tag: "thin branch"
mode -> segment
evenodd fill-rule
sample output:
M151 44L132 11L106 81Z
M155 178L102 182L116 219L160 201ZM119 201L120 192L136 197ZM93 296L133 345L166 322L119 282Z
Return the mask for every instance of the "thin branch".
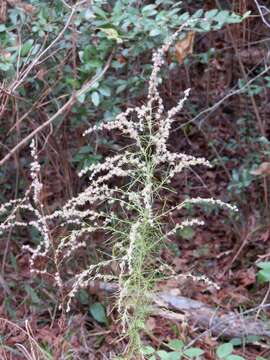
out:
M215 111L224 101L233 96L236 95L243 93L244 90L249 88L250 85L259 78L270 70L270 66L267 66L265 69L253 78L249 80L246 84L239 89L235 90L231 89L225 96L210 107L202 111L193 118L183 124L182 124L174 129L173 131L176 131L183 128L192 123L196 122L196 120L200 119L202 115L209 113L209 115ZM201 123L206 119L203 119L199 121L201 126Z
M64 34L66 30L69 26L73 17L74 14L77 8L78 4L73 7L64 27L63 28L56 38L52 41L50 45L38 54L36 57L26 69L23 73L21 79L20 79L16 81L9 87L8 92L11 93L17 89L22 83L30 72L38 63L43 56L55 45Z
M270 11L266 6L262 5L259 4L257 0L254 0L254 1L256 5L262 20L265 25L270 28L270 23L265 17L265 13L263 13L263 9L268 15L270 12Z

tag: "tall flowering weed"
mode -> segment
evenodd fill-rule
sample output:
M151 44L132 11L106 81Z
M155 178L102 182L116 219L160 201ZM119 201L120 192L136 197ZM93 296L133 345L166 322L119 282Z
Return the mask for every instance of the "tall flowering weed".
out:
M167 222L172 214L183 209L187 204L207 204L220 206L235 211L236 207L211 198L194 198L186 199L170 208L160 194L165 189L170 189L172 179L177 173L195 166L211 167L209 161L204 158L172 152L168 149L168 140L175 117L182 109L191 89L186 89L176 106L166 111L158 89L159 74L164 62L164 56L172 43L178 36L181 29L160 49L153 54L153 66L149 84L147 100L145 104L139 107L129 108L118 116L113 121L94 126L85 131L85 136L94 132L116 129L129 139L129 145L116 155L106 158L103 163L94 164L82 170L79 175L88 178L88 186L77 196L71 199L60 209L48 214L42 205L39 196L42 189L36 142L31 143L32 162L31 169L32 184L22 199L12 201L0 207L0 215L8 214L0 226L0 231L4 232L12 226L34 226L42 236L42 240L37 247L25 247L31 254L31 270L43 273L50 273L54 278L56 284L62 289L66 281L66 274L62 269L68 260L76 255L77 250L88 246L92 235L97 232L104 232L108 238L110 251L100 262L91 264L85 269L80 271L73 279L71 289L62 298L62 305L68 312L71 308L73 300L79 289L87 287L90 281L97 280L118 282L119 286L116 302L124 332L128 335L130 341L125 355L130 358L141 351L141 334L149 309L150 294L154 291L156 282L161 277L160 272L162 263L159 257L159 250L176 231L185 227L203 225L203 220L198 218L188 218L177 224ZM69 231L68 236L56 241L52 235L52 227L56 223L60 226L68 226ZM20 210L31 213L31 221L16 221L16 213ZM36 263L39 258L46 258L42 268L37 268ZM111 264L117 264L117 271L110 271Z

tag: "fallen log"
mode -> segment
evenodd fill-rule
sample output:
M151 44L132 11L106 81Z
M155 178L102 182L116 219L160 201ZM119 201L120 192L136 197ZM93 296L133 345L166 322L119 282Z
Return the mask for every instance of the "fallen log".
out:
M162 292L157 294L153 298L154 302L160 307L164 307L171 310L184 313L187 319L201 328L205 330L209 330L214 336L221 336L228 339L237 337L240 338L255 335L259 336L270 337L270 322L265 322L261 320L256 320L249 317L245 317L242 313L234 312L225 313L220 310L211 307L201 302L180 296L176 296L169 293Z
M227 339L236 338L234 337L240 338L254 335L257 336L270 337L270 321L266 322L258 319L253 318L237 312L231 312L225 313L221 310L213 308L199 301L176 295L172 293L163 291L151 295L151 300L154 304L153 311L153 315L159 315L168 318L179 320L184 318L194 324L201 329L209 331L213 336L222 337ZM104 291L108 293L113 293L118 290L118 286L112 283L98 282L91 281L89 285L92 291ZM172 310L169 312L166 310Z

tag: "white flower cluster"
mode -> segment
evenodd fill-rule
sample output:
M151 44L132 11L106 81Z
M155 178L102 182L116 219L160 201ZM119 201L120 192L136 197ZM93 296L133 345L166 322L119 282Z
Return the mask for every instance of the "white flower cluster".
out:
M128 118L133 112L137 112L141 117L142 110L138 112L138 108L133 109L129 107L126 111L116 116L115 120L111 122L107 122L99 125L94 126L90 128L84 132L84 136L98 130L100 131L105 129L108 130L117 129L121 130L124 134L128 134L130 138L135 140L139 145L139 131L142 131L142 123L133 122L132 119L130 121Z
M39 179L40 173L40 165L38 161L37 149L36 147L35 140L33 139L30 144L31 154L33 161L32 159L31 166L31 170L30 174L32 179L32 186L34 193L33 197L35 204L39 204L39 206L43 206L43 205L39 200L39 196L41 192L43 186Z
M155 135L154 137L154 141L157 149L157 157L161 157L168 152L167 150L167 146L166 144L170 134L171 126L175 120L175 115L181 111L185 102L187 99L190 92L190 89L186 89L184 92L184 97L178 102L177 106L168 111L167 116L165 117L160 117L158 125L158 130Z
M231 211L237 212L238 210L238 208L234 205L232 205L228 203L226 203L218 199L208 198L204 198L198 197L196 198L191 198L186 200L178 206L179 209L183 207L186 204L195 204L208 205L217 206L221 207L226 208Z
M138 221L133 224L132 224L129 235L129 245L126 256L128 265L128 271L130 275L132 272L132 267L133 253L135 249L135 252L137 248L136 246L136 242L139 236L140 236L139 229L140 225L141 225L139 221Z
M143 203L146 211L147 211L147 216L150 224L153 225L153 187L152 189L153 185L149 182L148 182L143 189L141 194L142 194Z
M165 150L162 154L162 155L157 156L155 160L157 164L159 164L163 163L167 164L169 168L168 178L169 182L172 177L177 173L181 172L184 168L188 168L192 166L201 165L208 167L212 167L212 166L209 161L204 158L195 157L193 156L181 153L172 153L167 150Z
M102 275L100 272L101 269L105 267L110 265L114 260L107 260L109 261L104 261L100 262L97 264L90 265L89 268L80 273L75 277L73 285L68 297L69 297L66 310L69 313L70 309L71 302L74 297L79 289L87 287L90 281L93 281L99 279L104 281L105 280L111 280L115 278L115 277L108 275Z
M163 58L164 54L163 48L162 48L155 52L154 53L152 58L153 66L153 67L149 82L148 97L147 110L152 109L155 103L158 103L157 108L155 112L155 119L158 120L160 119L164 111L164 108L163 101L159 93L158 86L158 75L164 62Z
M220 286L208 278L207 276L203 275L193 275L192 273L188 272L189 273L182 274L178 274L174 277L181 277L187 279L185 278L190 278L195 282L204 282L207 286L212 287L213 287L218 290L220 290Z
M11 228L15 226L23 227L27 227L29 223L22 221L18 221L17 218L17 214L20 209L22 209L28 211L32 211L32 206L26 201L28 201L28 197L31 190L31 188L26 191L24 198L15 199L8 202L0 206L0 216L4 216L6 214L4 213L9 213L5 220L1 223L0 224L0 235L4 232Z
M35 141L33 140L30 145L31 153L33 160L31 164L30 172L32 180L31 184L24 197L20 199L12 200L0 207L0 215L10 211L10 213L0 226L0 233L15 226L20 227L27 227L31 226L37 229L42 236L42 242L34 249L27 245L23 247L23 248L31 252L30 265L31 271L35 271L35 259L39 256L47 256L51 245L50 232L47 222L47 218L44 212L43 205L40 200L40 194L42 190L42 184L39 179L40 175L40 168ZM19 211L22 211L26 214L30 214L25 221L18 221L17 219ZM30 200L31 194L35 204L35 208L29 200ZM42 270L38 270L38 272L46 272L46 269ZM34 217L34 221L30 219Z
M33 194L33 199L35 203L35 208L30 205L32 212L35 216L35 220L30 221L27 223L37 229L42 236L42 241L36 248L31 251L30 267L32 272L36 271L35 270L35 259L40 256L43 257L47 257L52 243L49 226L48 225L46 216L44 213L43 204L40 200L40 195L43 186L40 180L40 172L41 168L39 162L38 163L37 146L35 140L32 140L31 145L30 143L31 155L33 160L31 164L31 176L32 180L31 187ZM23 247L28 250L31 248L28 246ZM58 285L60 283L59 278L57 281Z
M14 207L16 207L21 204L22 200L23 199L13 199L15 200L10 200L10 201L6 203L1 205L0 208L0 215L1 215L7 212L8 210L9 212L9 208Z
M117 155L116 155L113 157L106 158L106 161L103 163L97 164L93 164L88 167L86 167L79 172L78 174L80 177L86 174L86 173L90 173L89 180L93 179L97 173L98 174L100 172L105 171L109 169L113 169L120 160L122 159L123 155L121 154Z
M186 227L191 227L197 225L203 226L205 223L205 222L199 219L195 218L191 219L187 219L182 222L179 224L178 224L171 230L167 233L167 236L174 235L177 231L178 229L182 230Z

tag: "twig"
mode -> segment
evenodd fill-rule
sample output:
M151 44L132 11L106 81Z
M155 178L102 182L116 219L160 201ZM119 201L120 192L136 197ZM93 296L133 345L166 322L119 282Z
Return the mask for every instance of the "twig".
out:
M256 5L262 20L265 25L270 28L270 22L266 20L265 15L262 10L263 8L266 12L266 13L270 14L270 10L265 6L264 5L260 5L257 0L254 0L254 1Z
M244 89L247 89L252 83L270 70L270 66L267 66L264 70L257 75L246 83L244 86L239 89L235 90L231 89L225 96L213 105L210 107L202 111L193 118L181 125L175 128L173 131L176 131L183 128L190 124L195 122L205 114L214 112L224 101L231 97L242 93ZM203 119L199 121L201 123L205 120Z
M263 306L266 302L269 296L270 292L270 284L269 282L268 289L261 304ZM256 315L256 319L258 318L260 313L262 309L261 307L260 310L259 308Z
M222 273L222 277L223 276L229 271L236 260L239 256L242 251L247 244L250 239L251 235L257 230L255 227L255 221L253 217L252 216L250 223L251 224L247 227L247 231L242 242L240 246L233 257L229 263L225 268Z
M19 87L32 69L36 66L42 57L56 44L63 35L70 24L74 14L79 4L75 4L72 8L71 12L67 20L65 25L56 38L52 41L50 45L38 54L36 57L26 69L23 73L21 79L18 80L13 83L9 88L9 93L11 93Z
M73 17L74 14L79 6L85 3L88 0L84 0L80 2L72 6L73 7L69 6L71 12L63 28L57 36L48 47L43 50L41 50L25 70L23 70L19 75L18 72L18 68L17 71L17 79L11 83L7 89L4 89L0 88L1 92L2 92L6 95L4 99L3 104L0 109L0 118L4 112L10 95L13 95L14 91L21 85L27 76L35 66L39 65L39 64L41 60L48 52L59 40L64 34L66 30L69 26ZM45 45L46 40L45 38L44 43ZM42 49L43 45L41 48Z

